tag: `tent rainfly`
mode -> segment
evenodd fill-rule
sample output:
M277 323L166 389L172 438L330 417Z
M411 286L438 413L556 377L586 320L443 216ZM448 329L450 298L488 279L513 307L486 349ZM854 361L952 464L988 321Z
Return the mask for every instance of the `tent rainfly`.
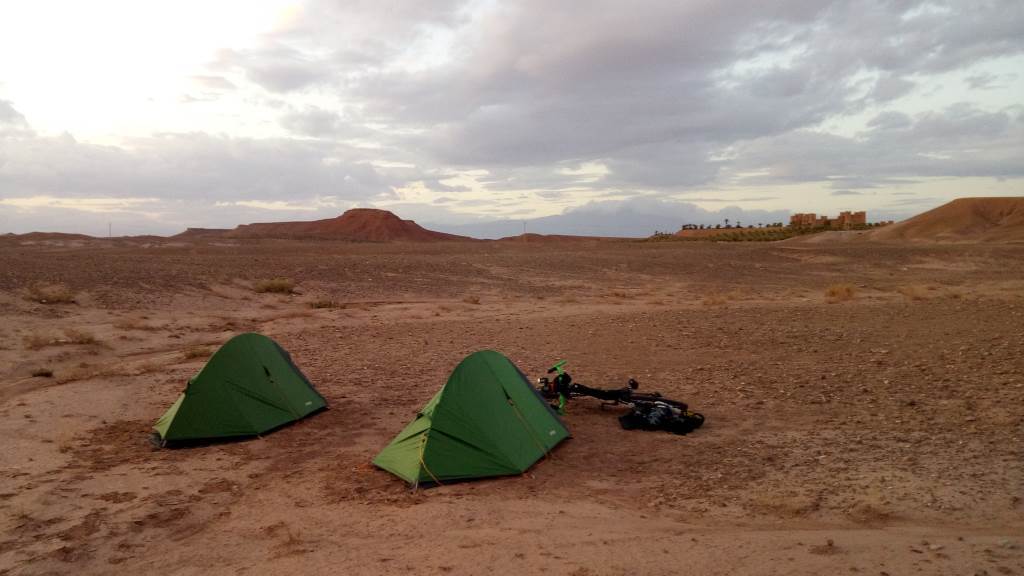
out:
M326 407L326 402L292 361L288 353L268 337L253 333L245 333L232 338L214 353L202 370L189 381L185 390L153 427L164 445L169 442L208 440L259 435L297 420Z
M486 350L469 355L455 368L444 387L429 401L412 421L372 460L375 465L396 475L413 485L523 473L570 434L556 414L532 387L521 371L507 358L498 352Z

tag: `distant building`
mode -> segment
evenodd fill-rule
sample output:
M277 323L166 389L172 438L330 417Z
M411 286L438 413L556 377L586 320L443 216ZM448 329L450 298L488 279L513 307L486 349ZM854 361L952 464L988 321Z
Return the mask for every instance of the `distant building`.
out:
M865 226L867 222L865 211L852 212L848 211L843 211L835 218L831 219L825 216L818 216L813 213L803 213L793 214L790 218L790 227L797 228L827 228L841 230L851 229L856 227Z
M794 214L790 217L790 226L796 228L808 228L815 227L817 224L816 214L812 213L800 213Z

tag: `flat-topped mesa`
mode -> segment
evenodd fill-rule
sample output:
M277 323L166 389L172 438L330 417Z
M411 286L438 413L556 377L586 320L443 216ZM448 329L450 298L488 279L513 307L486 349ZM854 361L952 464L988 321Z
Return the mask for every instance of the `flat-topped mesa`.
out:
M171 236L171 238L178 239L187 239L198 238L217 237L222 236L231 231L231 229L209 228L203 228L189 227L184 232Z
M895 224L871 231L868 235L868 239L883 241L958 242L1024 242L1024 197L977 197L957 199L936 208Z
M428 230L420 226L411 220L404 220L387 210L364 208L354 208L335 218L313 221L242 224L224 235L233 238L279 238L300 239L304 238L375 242L390 242L394 241L419 242L467 240L471 238Z

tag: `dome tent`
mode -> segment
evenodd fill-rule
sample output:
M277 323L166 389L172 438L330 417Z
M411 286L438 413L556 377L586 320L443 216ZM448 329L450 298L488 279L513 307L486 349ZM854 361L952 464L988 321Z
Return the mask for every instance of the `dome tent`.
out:
M455 368L444 387L427 403L414 419L378 454L373 463L414 485L426 482L440 483L447 481L523 473L570 434L555 413L531 386L526 378L510 360L498 352L486 350L469 355Z
M217 350L198 374L190 380L184 392L155 424L154 429L163 443L217 439L258 435L297 420L326 407L326 402L294 364L286 351L268 337L253 333L246 333L234 337Z

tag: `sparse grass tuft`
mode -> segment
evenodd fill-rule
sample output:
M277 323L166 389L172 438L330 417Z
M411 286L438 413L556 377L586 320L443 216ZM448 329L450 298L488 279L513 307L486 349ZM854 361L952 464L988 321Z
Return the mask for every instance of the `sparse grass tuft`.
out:
M31 377L42 377L49 378L53 377L53 370L46 368L36 368L31 371Z
M113 327L121 330L154 331L163 330L166 326L154 325L147 324L140 320L123 318L113 322Z
M913 285L909 286L900 286L897 291L908 299L911 300L922 300L926 298L927 294L925 289L919 286Z
M62 337L57 337L45 335L37 332L26 335L22 338L27 349L36 350L49 346L68 345L96 345L101 343L92 333L86 331L74 329L65 329Z
M327 299L320 299L308 303L309 307L313 309L328 309L337 307L337 303L335 301Z
M727 300L726 298L720 295L714 294L706 295L702 300L703 306L718 306L726 304Z
M480 297L476 295L467 295L462 301L469 304L476 305L480 305L481 301Z
M842 283L838 284L834 284L828 287L825 292L825 298L828 303L834 303L851 300L855 298L857 292L856 287L848 283Z
M294 293L295 285L293 280L279 277L270 279L260 280L254 284L254 291L258 293L271 293L290 294Z
M64 331L65 341L61 343L84 345L89 345L96 344L99 342L93 334L85 331L74 329L67 329Z
M24 344L28 349L37 350L56 343L55 339L38 333L31 333L23 337Z
M66 285L58 283L54 284L47 284L37 283L27 288L27 299L44 304L62 304L75 302L75 294Z
M183 357L187 360L210 356L210 350L206 346L198 345L194 345L187 348L183 351Z
M58 383L62 384L70 382L88 379L99 375L95 367L86 363L80 363L78 366L70 368L68 370L60 372L57 376Z

